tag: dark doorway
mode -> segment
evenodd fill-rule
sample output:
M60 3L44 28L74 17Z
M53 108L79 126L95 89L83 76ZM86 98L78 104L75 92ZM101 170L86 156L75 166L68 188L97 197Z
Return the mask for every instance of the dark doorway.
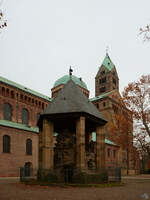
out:
M32 163L28 162L26 164L25 162L24 169L24 176L31 176L31 164Z
M73 174L73 166L71 165L65 165L64 168L64 182L67 183L71 183L72 182Z

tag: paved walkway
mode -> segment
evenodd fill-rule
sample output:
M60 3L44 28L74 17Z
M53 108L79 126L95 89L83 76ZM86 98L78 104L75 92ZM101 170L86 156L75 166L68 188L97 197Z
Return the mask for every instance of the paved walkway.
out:
M0 200L42 200L40 199L47 200L142 200L146 199L150 200L150 179L142 179L146 177L144 176L144 177L139 175L137 180L137 176L133 177L127 177L123 178L123 183L125 180L125 185L121 187L99 188L74 188L70 187L66 188L55 187L45 186L38 186L40 185L35 186L23 185L25 184L19 182L13 183L14 179L9 180L12 181L11 182L6 184L0 184ZM2 180L1 178L0 183L4 182L6 183L9 179ZM149 178L149 176L147 177L145 178Z
M134 180L150 180L150 174L139 174L141 175L129 176L122 176L122 180L127 180L125 179Z

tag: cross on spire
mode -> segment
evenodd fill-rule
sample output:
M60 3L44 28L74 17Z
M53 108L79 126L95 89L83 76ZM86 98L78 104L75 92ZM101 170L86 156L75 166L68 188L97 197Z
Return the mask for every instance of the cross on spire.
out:
M108 54L109 48L110 47L106 46L106 54Z

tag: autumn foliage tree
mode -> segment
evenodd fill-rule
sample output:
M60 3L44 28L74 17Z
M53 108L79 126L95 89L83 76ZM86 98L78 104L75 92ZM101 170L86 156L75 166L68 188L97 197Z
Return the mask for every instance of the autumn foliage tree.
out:
M141 155L146 154L150 160L150 74L148 75L143 75L138 81L130 83L128 85L124 90L123 95L123 99L126 106L126 107L130 109L132 113L134 121L134 140L137 146L141 152Z

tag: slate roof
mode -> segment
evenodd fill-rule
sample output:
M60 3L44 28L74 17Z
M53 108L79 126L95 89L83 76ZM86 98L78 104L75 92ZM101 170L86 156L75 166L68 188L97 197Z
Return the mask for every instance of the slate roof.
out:
M93 103L86 97L78 86L71 80L69 80L65 86L60 90L56 96L52 101L47 107L44 111L41 116L44 115L60 114L77 113L85 113L91 115L99 120L103 121L105 123L108 121L101 115L99 111Z

